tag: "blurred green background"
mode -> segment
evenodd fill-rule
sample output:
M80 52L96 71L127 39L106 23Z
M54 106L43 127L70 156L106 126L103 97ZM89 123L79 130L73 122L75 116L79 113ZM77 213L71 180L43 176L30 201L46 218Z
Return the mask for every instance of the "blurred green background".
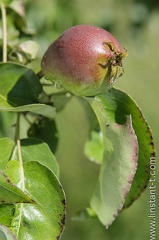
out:
M97 25L104 28L112 33L128 51L128 56L124 61L125 74L116 82L115 86L131 95L136 101L142 110L151 127L154 136L156 149L158 152L159 144L159 109L158 105L159 97L159 21L159 0L64 0L26 0L25 5L26 17L29 27L36 30L35 40L38 42L41 48L38 59L31 65L38 71L40 67L40 59L47 48L64 30L74 25L81 24L86 24ZM83 102L80 98L73 97L62 111L57 114L56 120L59 131L59 144L56 154L61 170L61 181L65 189L67 200L67 210L66 227L61 239L66 240L135 240L143 239L146 240L150 239L149 232L150 225L148 216L149 212L149 190L148 188L134 204L128 209L123 211L108 230L101 225L97 219L92 219L78 222L71 219L79 209L87 208L98 175L99 169L95 164L86 159L83 152L84 144L88 136L89 128L89 123ZM12 131L10 125L14 115L6 113L0 119L2 129L0 133L1 136L10 135ZM156 219L156 239L159 239L159 233L158 229L159 219ZM156 183L156 198L159 197L158 186L158 177ZM157 205L156 212L156 217L159 217L159 208ZM3 124L7 127L7 131L3 131Z

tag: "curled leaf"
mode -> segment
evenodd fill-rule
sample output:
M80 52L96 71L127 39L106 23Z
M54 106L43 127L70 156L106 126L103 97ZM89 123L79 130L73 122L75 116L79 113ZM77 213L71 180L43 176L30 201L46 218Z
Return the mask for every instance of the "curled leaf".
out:
M118 214L122 208L128 192L129 192L131 185L133 179L136 171L138 156L138 145L136 136L132 127L131 121L131 117L129 117L124 125L120 125L116 123L108 123L105 117L101 117L101 123L104 140L104 154L99 177L95 191L90 202L91 207L96 213L101 222L108 228Z
M10 53L10 58L23 64L26 64L33 60L37 57L39 50L40 49L38 44L34 41L29 40L27 41L26 41L22 43L14 50Z

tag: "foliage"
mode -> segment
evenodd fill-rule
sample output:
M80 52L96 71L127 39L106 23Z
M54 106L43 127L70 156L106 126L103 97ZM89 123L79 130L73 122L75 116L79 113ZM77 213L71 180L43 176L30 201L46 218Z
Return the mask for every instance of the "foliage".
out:
M38 54L39 44L34 40L34 31L29 29L24 13L25 6L14 1L1 1L1 17L0 48L1 58L0 69L0 108L2 120L6 113L16 116L14 127L14 134L6 138L5 133L0 140L0 189L1 193L0 202L0 238L5 239L60 239L65 225L66 197L60 180L59 165L55 156L60 138L60 129L58 129L58 114L64 115L64 111L67 107L70 100L76 97L62 89L58 89L40 75L37 71ZM154 156L154 148L152 134L149 126L135 101L123 91L113 88L109 91L93 97L78 97L88 115L89 127L89 136L83 149L87 157L95 163L95 167L100 167L99 176L93 193L88 205L75 215L75 219L98 218L103 225L108 228L122 209L129 207L140 195L147 185L149 180L149 163L150 157ZM62 30L60 18L56 18L54 29L56 36ZM70 0L65 13L70 12L73 4ZM59 5L55 2L61 12L65 1L60 1ZM72 16L71 24L76 23L78 16ZM20 130L23 126L26 138L22 138ZM37 35L41 33L45 26L41 26ZM71 109L71 119L75 109ZM26 9L30 6L26 4Z

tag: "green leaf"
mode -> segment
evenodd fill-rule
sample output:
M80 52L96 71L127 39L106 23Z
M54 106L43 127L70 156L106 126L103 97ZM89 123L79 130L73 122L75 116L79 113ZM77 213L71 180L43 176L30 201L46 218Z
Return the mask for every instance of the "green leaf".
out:
M23 222L23 226L19 234L20 239L24 239L24 236L26 236L26 231L28 236L32 236L34 240L35 239L39 240L48 239L46 240L58 239L58 238L62 231L64 226L65 210L65 198L63 190L59 182L55 176L50 170L36 162L27 162L24 166L25 177L26 179L25 185L28 192L33 195L35 199L39 204L33 208L30 205L26 204L23 211L24 215ZM36 232L33 227L36 223L37 228ZM32 216L32 220L30 221L29 215ZM28 226L24 226L24 222L26 225L28 222Z
M51 106L43 104L38 103L38 97L42 90L42 87L36 75L32 70L25 67L21 65L17 64L9 63L10 62L6 63L1 63L0 66L1 77L0 80L0 110L3 111L21 112L30 111L34 113L44 115L44 116L53 118L55 115L55 109Z
M77 221L81 221L91 218L96 218L97 216L95 212L94 212L92 208L88 207L82 210L77 212L76 215L71 219Z
M14 214L15 210L15 205L11 204L0 204L0 223L1 223L6 226L8 227L11 226L12 218Z
M10 160L7 164L3 172L8 176L6 177L9 177L13 184L17 186L18 188L23 189L23 182L20 180L23 179L23 170L24 169L20 168L20 165L18 161L16 160Z
M27 111L37 114L42 115L49 118L54 118L56 114L55 109L56 108L52 108L54 107L48 105L42 104L38 103L40 104L30 104L18 107L5 107L2 109L3 111L18 112L27 112ZM1 99L0 101L1 103ZM1 107L0 109L1 111Z
M91 200L91 206L98 216L102 223L108 227L114 219L117 214L116 210L120 210L127 196L125 206L129 206L141 193L147 184L149 179L149 170L148 172L150 158L154 156L154 149L151 131L140 110L134 101L126 94L116 89L113 88L106 93L93 98L87 98L96 113L98 119L102 130L104 143L104 155L97 186L94 194ZM139 149L138 158L138 167L136 173L135 172L137 157L137 142L135 139L135 133L137 137ZM130 192L129 191L132 182L132 186ZM133 175L135 174L135 176L133 181ZM132 119L132 125L131 122L131 117Z
M154 143L152 133L150 127L144 117L140 109L133 99L125 93L116 89L111 89L107 94L107 96L102 100L107 102L107 103L110 107L111 111L116 111L116 115L115 117L117 121L122 122L121 118L120 113L121 112L125 113L125 115L130 115L131 113L133 127L137 136L139 148L138 164L137 171L134 178L131 189L129 193L125 202L124 207L126 207L130 206L133 202L133 201L137 199L148 184L150 176L150 161L151 159L155 160L155 156Z
M72 98L72 97L71 93L62 93L58 92L60 93L56 93L52 95L52 98L53 104L55 107L57 112L61 111L67 104Z
M132 181L136 171L137 163L137 140L132 128L131 121L129 117L125 125L120 125L113 123L110 124L106 132L107 140L104 136L104 155L98 182L94 195L91 200L90 204L93 209L97 214L102 223L108 228L118 214L122 207L128 192L130 189Z
M16 107L24 105L29 104L35 103L38 99L39 94L41 93L42 89L41 85L36 75L32 70L25 67L21 65L17 64L9 63L10 62L6 63L1 63L0 66L1 77L0 80L0 109L1 109L12 106Z
M7 24L7 44L8 60L10 60L10 53L16 49L18 45L22 42L22 39L26 39L32 37L33 34L35 34L35 30L29 28L25 17L23 11L23 7L22 9L20 1L8 0L1 0L6 7L6 14L7 20L6 18ZM0 32L0 47L2 50L3 46L3 35L1 30ZM2 27L2 19L0 16L0 24ZM1 12L0 14L1 16Z
M98 164L101 164L103 157L103 137L102 133L94 130L92 132L91 130L90 137L87 141L85 145L84 152L87 157L92 161Z
M10 179L4 172L0 171L0 193L1 191L0 199L0 203L10 203L10 204L14 203L25 202L32 203L33 201L30 197L12 183Z
M14 236L16 235L14 235L10 232L9 228L8 228L5 226L1 224L0 225L0 239L3 240L16 240L18 239Z
M19 240L28 239L42 240L45 239L58 239L62 232L63 231L65 214L65 196L62 187L53 171L58 175L58 167L54 156L47 145L36 139L25 139L23 140L18 140L17 145L12 152L11 158L16 160L11 160L8 162L0 179L1 194L2 204L0 204L0 223L1 223L9 227L12 232L16 235ZM30 199L30 201L25 201L25 199ZM24 201L20 198L25 197Z
M0 200L2 204L0 204L0 222L10 228L13 233L17 236L19 240L31 238L40 240L47 239L58 239L62 232L64 226L65 210L65 198L63 190L57 178L54 174L58 175L59 173L58 165L54 156L47 145L41 141L36 139L22 139L20 148L14 147L13 142L9 139L1 139L0 143L0 147L4 147L5 142L9 153L1 154L2 160L4 160L3 166L5 166L4 172L0 171L0 191L1 193ZM15 159L20 159L18 161L9 159ZM28 196L32 196L33 200ZM24 188L24 191L20 190Z
M57 176L59 176L59 168L55 157L49 148L47 144L43 142L39 139L29 138L25 139L23 139L20 141L21 147L21 151L23 163L25 163L31 161L35 161L45 166L49 169ZM17 145L14 150L14 158L17 159L18 157L18 152Z
M10 225L8 226L11 230L17 237L19 240L28 239L42 240L45 239L49 240L58 239L62 231L64 226L65 210L65 198L63 190L59 182L54 174L49 169L42 165L37 162L32 162L28 161L23 165L24 177L24 183L25 191L34 198L35 202L34 204L29 204L25 203L21 204L16 204L14 211L10 210L11 214L12 212ZM3 219L2 212L5 217L10 209L6 209L5 204L0 209L0 222L6 221L9 222L9 219ZM11 210L13 207L11 204L10 206ZM15 174L12 174L13 179ZM19 165L21 164L17 162Z
M32 138L28 138L20 140L20 148L22 156L23 162L24 163L31 161L36 161L47 167L49 169L57 176L59 176L59 167L57 163L56 159L54 155L51 151L47 144L42 141L43 140ZM1 138L0 141L0 150L1 148L0 155L0 166L3 171L4 168L10 160L14 160L19 158L18 148L12 140L8 138Z
M40 163L48 168L57 176L59 176L59 167L55 157L46 143L39 139L31 138L28 138L20 140L20 148L22 156L23 163L25 163L29 161L36 161ZM9 161L14 159L19 159L18 147L15 144L11 139L6 138L2 138L1 140L0 138L0 149L4 149L0 152L0 168L3 170L6 166L8 162Z
M29 35L29 37L34 34L35 34L35 31L29 29L26 21L25 17L20 14L19 13L15 6L13 0L12 2L12 7L11 5L6 8L7 12L7 23L10 23L8 24L13 26L12 27L11 29L9 27L9 34L10 36L10 32L11 30L14 31L18 31L18 37L22 37L23 36L28 37ZM12 31L11 34L13 34ZM11 39L12 41L12 38Z
M14 147L14 143L11 139L7 138L1 138L0 141L0 170L3 170L5 167L11 156L12 151Z
M129 116L124 124L119 124L111 120L111 118L116 112L109 114L109 107L107 112L107 106L106 102L101 100L101 96L103 99L105 95L99 96L94 99L89 99L90 103L97 115L101 128L103 134L103 138L104 154L99 177L95 191L90 202L90 205L95 212L102 223L108 228L118 214L122 208L127 194L130 189L133 178L136 171L138 156L137 158L138 148L137 139L132 127L131 122L131 117Z

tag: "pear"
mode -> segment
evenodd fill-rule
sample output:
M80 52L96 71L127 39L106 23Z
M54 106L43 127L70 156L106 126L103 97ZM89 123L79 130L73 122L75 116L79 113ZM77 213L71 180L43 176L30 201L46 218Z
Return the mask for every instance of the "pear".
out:
M84 25L78 25L68 29L57 39L51 44L45 53L42 59L41 64L41 68L42 72L46 79L50 80L57 86L62 86L66 91L70 92L75 95L80 96L93 96L99 94L108 90L113 84L116 79L120 77L123 73L122 60L127 54L125 49L121 47L121 46L114 36L107 31L101 28L96 26Z

